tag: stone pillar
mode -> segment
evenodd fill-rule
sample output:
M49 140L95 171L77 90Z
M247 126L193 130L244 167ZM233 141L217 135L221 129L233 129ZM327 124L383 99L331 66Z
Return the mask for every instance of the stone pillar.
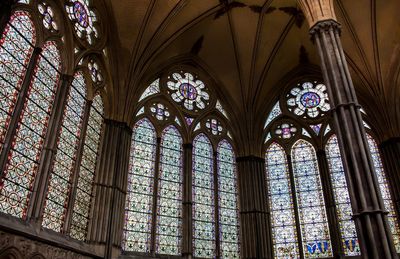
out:
M126 123L110 120L105 120L104 133L100 150L99 162L96 171L94 190L94 197L91 212L91 219L88 230L88 242L96 246L100 250L104 250L104 258L118 258L121 247L122 233L124 222L125 200L127 189L127 183L130 152L130 147L132 131Z
M192 223L192 211L193 207L192 198L192 164L193 146L190 142L186 144L183 144L183 163L184 167L183 170L184 175L183 184L183 213L182 222L183 226L182 251L182 258L189 259L193 258L193 251L192 238L193 234Z
M318 150L317 155L318 163L324 196L326 212L328 221L333 254L335 258L344 258L344 252L341 240L340 230L334 195L329 169L329 165L327 159L326 152L323 150Z
M12 8L17 2L17 0L2 0L0 3L0 35L2 35L7 24L10 19L11 15Z
M321 61L321 67L332 109L333 124L337 135L350 196L361 249L362 255L369 258L397 258L392 236L388 225L387 216L379 190L373 163L366 138L360 109L341 43L340 34L340 25L336 22L333 7L333 0L298 0L311 26L310 33L316 45Z
M391 138L379 144L380 149L383 163L386 174L391 188L392 198L395 203L396 210L398 218L400 225L400 217L399 219L400 213L400 138Z
M268 207L266 182L265 173L265 164L264 159L253 156L247 156L243 157L238 157L237 161L239 188L240 193L239 197L240 203L241 235L241 254L242 258L273 258L272 253L272 239L269 206Z
M33 191L27 214L31 222L39 221L43 208L46 195L47 186L53 159L55 155L57 146L57 140L62 121L68 95L73 78L71 75L62 75L60 85L55 97L54 104L50 118L42 153L40 158L38 171L33 189Z

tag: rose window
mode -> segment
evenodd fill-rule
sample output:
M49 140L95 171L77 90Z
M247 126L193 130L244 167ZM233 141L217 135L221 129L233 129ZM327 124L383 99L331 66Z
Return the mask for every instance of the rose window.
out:
M184 77L179 73L173 73L172 76L173 81L168 81L167 84L168 88L172 91L171 96L174 101L178 103L182 103L185 108L190 111L195 110L195 106L198 109L204 109L208 105L209 95L205 90L205 84L200 80L196 80L192 74L188 73L184 73Z
M66 10L71 21L74 22L74 27L77 34L79 38L86 38L89 44L92 44L95 38L98 38L98 32L95 23L97 20L95 13L89 9L89 0L69 0L69 4L66 5Z
M54 20L54 14L53 10L48 4L43 2L44 3L39 4L38 7L39 13L43 16L42 21L45 28L49 30L57 31L58 29L58 27L55 21Z
M223 129L219 121L218 120L213 118L214 119L208 119L205 124L207 129L214 135L219 135L221 134Z
M279 138L288 139L292 137L297 131L297 129L292 125L294 124L284 123L280 125L279 125L275 131L275 134L278 135Z
M157 119L161 121L164 120L168 119L170 116L170 114L167 107L160 103L154 103L150 108L150 110L153 116L157 118Z
M102 81L103 79L102 75L100 71L99 66L96 61L90 60L88 64L88 68L91 76L91 78L94 83L98 83Z
M326 86L323 84L318 84L315 86L309 82L305 82L292 89L288 95L289 98L287 102L290 111L299 116L306 114L311 118L315 118L322 113L327 112L330 108L326 91Z

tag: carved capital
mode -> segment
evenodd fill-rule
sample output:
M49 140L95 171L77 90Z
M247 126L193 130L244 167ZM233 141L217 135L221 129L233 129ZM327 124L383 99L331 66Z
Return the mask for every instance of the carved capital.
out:
M324 32L328 32L331 30L332 30L336 33L341 33L341 26L337 21L333 20L325 20L323 21L317 22L309 31L312 38L317 34L320 34Z
M297 0L297 1L306 17L310 27L311 28L317 23L321 21L328 20L336 20L336 18L333 6L333 0Z

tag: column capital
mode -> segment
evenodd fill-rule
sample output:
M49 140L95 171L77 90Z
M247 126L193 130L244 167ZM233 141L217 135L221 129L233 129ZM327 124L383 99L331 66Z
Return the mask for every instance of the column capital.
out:
M309 24L310 28L311 28L317 23L321 21L328 20L336 20L336 18L333 6L333 0L297 0L297 1L301 8Z
M329 30L334 29L338 32L340 33L341 31L341 25L336 20L331 19L327 20L319 21L312 26L309 31L310 35L313 36L318 33L324 32L328 32Z
M132 134L132 130L126 122L118 121L110 119L104 119L104 123L107 125L114 127L118 127L123 129L128 132L130 133L128 134Z

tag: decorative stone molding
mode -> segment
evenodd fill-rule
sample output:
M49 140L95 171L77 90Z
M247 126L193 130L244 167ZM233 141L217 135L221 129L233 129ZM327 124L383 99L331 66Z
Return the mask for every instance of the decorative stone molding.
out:
M85 259L91 257L84 256L71 251L69 251L46 244L28 239L24 237L0 231L0 258L41 258L64 259Z
M334 33L339 33L340 36L341 30L341 26L337 21L330 19L331 20L326 20L318 22L311 27L309 32L312 37L317 33L328 32L333 29Z

